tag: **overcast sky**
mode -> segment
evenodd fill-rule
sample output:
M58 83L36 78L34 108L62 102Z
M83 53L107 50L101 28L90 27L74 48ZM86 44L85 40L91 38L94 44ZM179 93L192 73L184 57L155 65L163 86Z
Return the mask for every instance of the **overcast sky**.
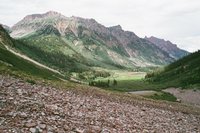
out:
M111 26L120 24L124 30L134 31L139 37L150 36L154 36L165 39L177 44L178 46L191 52L200 49L200 0L0 0L0 23L2 23L11 26L20 20L24 17L29 14L40 13L44 13L50 10L59 12L68 17L73 16L77 16L87 18L94 18L100 23L106 26Z

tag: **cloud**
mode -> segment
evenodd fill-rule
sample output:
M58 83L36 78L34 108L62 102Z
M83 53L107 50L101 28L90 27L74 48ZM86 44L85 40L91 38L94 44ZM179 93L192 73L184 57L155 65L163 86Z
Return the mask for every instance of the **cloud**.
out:
M195 51L200 50L200 35L198 36L192 36L183 38L179 38L176 40L181 41L182 41L182 43L178 45L181 47L185 49L186 49L191 52Z
M50 10L54 10L59 12L66 16L78 16L88 18L93 18L104 25L109 26L120 24L125 30L133 31L134 32L141 37L148 36L155 36L169 40L178 44L182 48L184 48L190 51L194 51L200 48L199 35L200 37L200 25L199 27L200 19L200 1L198 0L137 0L124 0L122 1L110 0L58 0L18 0L0 0L0 23L6 24L11 26L20 20L25 16L29 14L40 13L46 12Z

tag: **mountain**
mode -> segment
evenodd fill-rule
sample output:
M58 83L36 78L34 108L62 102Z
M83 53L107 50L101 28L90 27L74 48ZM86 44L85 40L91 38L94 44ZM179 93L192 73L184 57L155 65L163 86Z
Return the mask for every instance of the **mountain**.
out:
M90 68L94 67L98 67L112 69L134 69L159 66L168 64L175 60L169 54L155 45L154 45L149 41L145 39L140 38L132 32L123 30L120 25L115 26L111 27L106 27L100 24L93 19L86 19L78 17L66 17L59 13L52 11L42 14L37 14L29 15L24 18L12 27L11 36L21 41L20 45L14 46L30 57L38 61L47 65L52 66L63 71L69 70L70 71L84 71ZM49 56L44 57L47 52ZM54 55L57 54L57 57Z
M184 57L173 63L169 65L163 70L151 73L150 73L145 77L148 79L153 82L161 83L165 83L169 85L167 86L180 87L187 87L196 86L200 86L200 64L199 66L200 58L200 50L189 55Z
M159 47L161 49L168 53L170 56L171 57L177 60L178 59L179 59L189 54L190 53L177 47L177 45L172 43L173 42L167 41L163 40L165 39L160 39L152 36L151 37L147 38L149 37L145 37L145 39L151 42L155 45Z
M57 79L57 80L62 77L58 74L43 68L34 64L33 63L18 56L9 51L8 48L13 49L13 46L18 42L10 37L6 30L6 28L5 30L1 24L0 26L0 74L9 74L17 76L24 77L24 76L32 78L33 77L37 78L50 79Z
M14 132L18 131L23 132L30 132L34 133L39 132L106 132L143 132L144 130L147 132L165 132L169 130L169 132L198 132L200 128L198 125L200 111L199 107L188 106L184 104L160 101L149 100L139 96L123 93L102 90L100 88L92 87L85 85L80 85L63 80L61 81L58 75L47 69L42 68L12 53L10 49L21 52L17 49L19 45L22 51L26 51L29 47L33 48L32 51L39 51L42 53L41 49L37 49L31 45L25 43L11 38L4 28L0 24L0 85L1 91L0 95L1 99L1 122L2 132ZM48 36L58 32L53 28L47 28L44 33L48 33ZM43 56L49 56L49 53L43 51ZM161 91L160 90L156 96L160 96ZM64 43L62 44L55 44L58 45L67 45ZM59 42L52 40L57 38L50 39L54 42ZM53 44L45 44L49 46ZM66 56L62 56L63 59ZM64 64L61 61L60 64Z
M11 33L11 28L10 27L6 25L0 24L8 33Z

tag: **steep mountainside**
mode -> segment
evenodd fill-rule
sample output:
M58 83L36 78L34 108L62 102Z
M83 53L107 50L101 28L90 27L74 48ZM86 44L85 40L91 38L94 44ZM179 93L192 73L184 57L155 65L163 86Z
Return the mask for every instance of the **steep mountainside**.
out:
M159 47L161 49L168 53L172 58L178 59L183 57L189 54L188 52L177 47L177 45L170 42L171 41L165 41L164 39L160 39L152 36L151 37L147 38L149 37L145 37L145 39L151 42L155 45Z
M135 69L139 67L150 67L160 65L165 65L175 60L171 57L170 57L168 53L162 50L148 41L140 38L132 32L125 31L119 26L110 27L106 27L100 24L93 19L85 19L77 17L66 17L61 14L56 12L51 11L44 14L39 14L29 15L19 22L12 27L12 31L11 36L17 38L23 42L20 46L15 46L29 56L39 61L63 70L70 67L69 65L58 66L58 62L60 64L66 61L61 59L62 60L56 62L52 60L50 61L46 59L45 55L41 55L41 51L53 54L58 53L62 56L72 61L76 64L82 64L81 68L92 67L100 67L113 69L122 68L128 68ZM32 49L36 50L38 52L34 52Z
M162 83L166 83L170 86L181 87L179 86L185 87L196 86L200 86L200 64L199 66L200 58L200 51L198 51L196 52L184 57L181 59L171 64L161 71L152 73L147 75L146 77L150 79L151 81L156 82Z
M8 33L11 33L11 28L10 27L6 25L0 24Z
M8 34L4 28L0 25L0 74L3 73L10 73L10 72L15 75L15 74L20 75L24 75L32 77L42 78L49 79L58 79L57 77L61 78L61 76L60 75L48 70L38 66L24 59L17 56L9 51L8 51L6 47L13 47L17 41L13 40Z
M0 47L3 48L4 47L3 43L4 44L12 46L14 41L9 35L6 29L4 28L5 26L0 24Z

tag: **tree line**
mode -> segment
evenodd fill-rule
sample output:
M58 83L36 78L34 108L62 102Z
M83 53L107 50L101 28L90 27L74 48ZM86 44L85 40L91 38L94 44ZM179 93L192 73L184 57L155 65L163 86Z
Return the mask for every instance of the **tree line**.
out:
M89 84L91 86L101 87L105 87L116 86L117 84L117 80L114 79L112 83L111 82L109 79L106 81L99 81L101 80L95 81L90 81Z

